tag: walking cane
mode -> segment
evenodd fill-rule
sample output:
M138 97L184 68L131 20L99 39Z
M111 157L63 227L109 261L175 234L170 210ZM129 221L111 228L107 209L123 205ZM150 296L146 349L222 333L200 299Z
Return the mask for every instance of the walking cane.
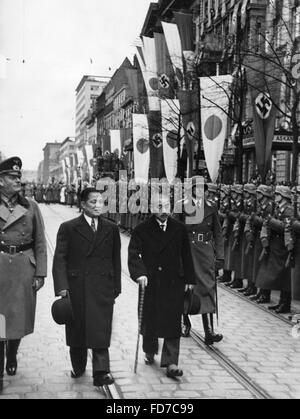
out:
M138 316L138 332L137 345L135 358L134 371L135 375L137 372L138 357L139 353L140 339L141 330L143 315L143 311L145 292L145 286L141 284L140 289L139 307Z

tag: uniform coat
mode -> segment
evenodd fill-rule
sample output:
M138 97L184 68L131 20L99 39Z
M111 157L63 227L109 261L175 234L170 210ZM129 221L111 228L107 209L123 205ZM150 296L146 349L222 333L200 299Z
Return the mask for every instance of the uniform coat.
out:
M295 246L294 250L295 266L293 270L292 268L292 298L297 301L300 301L300 218L299 216L299 220L294 222L293 225L293 229L295 236Z
M37 204L33 201L22 198L22 203L29 207L27 208L19 203L15 207L12 214L4 204L0 204L0 231L1 243L10 246L17 246L25 244L33 243L33 248L18 254L12 255L0 251L0 314L4 315L6 319L6 334L8 340L13 340L20 339L34 331L36 300L36 294L32 287L35 276L43 277L47 277L47 252L43 220Z
M193 264L187 230L183 224L171 218L168 221L167 229L164 233L159 226L155 216L152 217L138 226L134 231L131 238L128 251L128 264L131 277L135 282L140 276L147 276L148 280L148 286L146 287L143 316L142 333L144 335L161 338L177 338L181 336L181 318L183 311L184 294L185 284L195 284Z
M200 310L199 314L215 313L216 309L215 289L216 285L216 278L215 265L216 259L224 260L224 240L217 208L215 205L205 201L204 210L204 218L201 224L190 225L186 225L188 232L190 241L195 272L196 285L193 291L200 297ZM211 238L203 241L198 240L199 235L207 235ZM180 218L186 223L186 219L188 216L183 214Z
M283 221L287 218L291 218L293 214L291 206L286 206L281 213L276 214L277 221L282 221L282 227L281 231L277 231L271 228L270 243L269 252L268 256L264 258L260 265L257 280L257 287L268 290L276 290L290 292L291 290L291 269L285 266L288 258L288 253L284 239L284 228Z
M118 227L101 217L98 223L98 229L95 235L83 215L78 218L62 224L59 230L53 264L53 275L55 292L57 296L61 290L69 290L74 314L74 323L66 327L66 338L68 346L78 348L106 349L110 347L114 301L121 291L121 276L120 237Z

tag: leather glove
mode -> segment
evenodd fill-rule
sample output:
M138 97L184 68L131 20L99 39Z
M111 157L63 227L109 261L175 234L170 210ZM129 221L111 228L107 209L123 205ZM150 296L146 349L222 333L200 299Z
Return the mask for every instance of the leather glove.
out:
M32 286L34 291L37 292L42 288L43 288L45 282L45 278L43 277L35 277L33 283L33 285Z
M63 298L66 298L68 294L68 290L63 290L61 291L60 291L58 295Z
M216 267L216 271L217 269L218 271L224 269L224 260L222 259L216 259L216 264L215 262Z
M247 243L252 243L254 240L254 234L251 232L247 232L245 235Z

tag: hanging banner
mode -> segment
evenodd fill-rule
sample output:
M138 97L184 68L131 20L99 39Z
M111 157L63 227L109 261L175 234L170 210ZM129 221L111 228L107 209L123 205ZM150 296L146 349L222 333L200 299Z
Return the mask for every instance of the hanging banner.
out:
M165 177L164 163L163 158L163 146L162 129L161 112L150 111L147 116L148 120L149 131L150 147L150 174L151 178L161 179L161 178Z
M121 135L120 130L110 130L111 148L112 153L117 153L120 158L121 155Z
M174 98L175 96L174 77L174 73L165 38L164 34L158 33L154 33L155 44L157 65L158 79L159 83L158 88L160 98Z
M241 28L244 29L246 25L247 17L247 9L249 1L250 0L243 0L242 6L241 9Z
M207 9L208 7L208 19L207 26L210 27L212 23L211 15L212 3L211 5L212 1L213 0L208 0Z
M6 319L4 315L2 314L0 314L0 338L1 340L5 340L7 339L6 326Z
M163 147L163 153L165 172L167 179L169 183L173 183L176 177L177 172L178 152L178 138L180 127L180 116L179 112L180 106L179 101L174 99L175 100L165 100L161 102L162 127Z
M226 0L220 0L222 1L222 5L221 14L222 18L226 16Z
M178 90L178 95L180 106L180 112L186 147L186 151L188 156L188 165L189 169L187 174L188 178L192 176L193 169L194 155L195 145L199 139L199 119L200 115L199 104L199 98L197 90L192 91L186 90Z
M67 183L70 184L71 180L71 166L70 157L66 157L65 160L66 169L67 177Z
M237 33L238 14L238 13L240 6L240 0L235 4L234 8L229 32L230 34L235 36Z
M215 14L214 19L216 20L218 18L219 14L219 6L220 0L215 0Z
M149 110L154 111L160 110L160 103L158 95L158 79L156 59L155 42L154 38L143 37L143 44L142 48L137 46L137 56L144 80L148 97L149 106Z
M87 161L89 172L89 179L91 183L93 176L93 162L94 154L92 145L85 145L85 149L86 153Z
M276 106L279 106L280 89L283 83L278 82L282 77L280 66L274 64L268 60L259 59L261 60L249 60L249 66L246 62L247 74L247 79L251 96L253 111L253 125L255 137L256 159L258 169L263 181L267 173L271 166L272 149L277 111Z
M178 83L180 87L184 87L184 71L182 51L183 51L180 37L179 30L176 24L170 23L162 22L163 29L165 36L167 44L170 57L173 67L176 78Z
M77 149L77 156L78 164L81 168L83 166L84 162L84 155L82 150L81 149Z
M231 75L223 75L225 76L207 77L200 78L201 113L201 118L202 134L205 157L208 171L212 182L216 183L219 173L219 167L224 148L225 139L227 134L228 113L229 105L230 89L233 79Z
M67 177L66 168L66 164L64 159L62 159L61 162L63 173L64 184L65 183L67 183Z
M185 64L185 85L187 89L195 87L192 84L195 79L196 82L196 66L195 61L196 55L194 51L194 44L193 21L193 15L185 13L174 12L175 21L178 27L183 51L183 55Z
M120 130L121 136L121 147L122 151L121 156L124 166L125 169L127 170L129 167L129 152L126 147L127 144L132 142L132 129L130 128L125 128Z
M135 181L138 183L147 183L149 176L150 155L149 136L149 129L147 115L143 114L132 114L133 122L133 132L134 154L134 163Z

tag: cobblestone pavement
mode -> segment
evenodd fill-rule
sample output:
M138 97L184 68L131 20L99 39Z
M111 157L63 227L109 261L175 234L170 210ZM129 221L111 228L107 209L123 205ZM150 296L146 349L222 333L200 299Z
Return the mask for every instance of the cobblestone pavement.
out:
M140 354L137 376L133 372L133 368L137 334L137 286L128 278L127 263L127 250L129 238L123 234L122 240L123 278L123 291L115 306L111 353L111 369L116 381L117 386L125 399L225 398L255 398L252 394L207 353L200 348L191 338L181 340L181 349L180 364L184 371L184 376L181 380L175 381L165 377L165 371L159 368L159 357L153 367L144 366L142 350ZM225 338L218 348L275 398L300 398L300 340L293 339L291 335L291 327L267 313L225 291L220 290L220 329ZM9 378L5 377L5 389L2 398L104 398L102 391L93 389L90 364L85 376L76 382L70 378L70 366L68 352L64 339L64 328L55 325L51 317L50 308L54 298L51 274L52 255L49 250L49 273L46 286L41 290L38 301L36 329L35 334L24 339L20 351L18 377ZM54 247L58 228L61 222L79 215L77 210L66 207L41 205L49 241ZM192 318L193 327L203 333L200 315Z

